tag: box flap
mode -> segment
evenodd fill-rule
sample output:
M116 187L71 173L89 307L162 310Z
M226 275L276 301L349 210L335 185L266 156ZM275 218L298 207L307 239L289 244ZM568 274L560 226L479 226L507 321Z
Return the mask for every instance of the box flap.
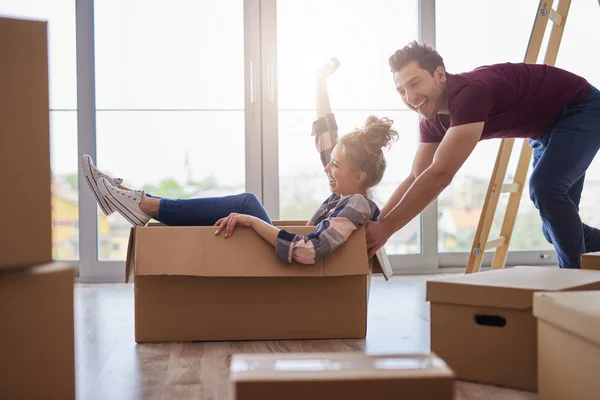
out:
M276 220L272 221L273 226L279 227L288 226L286 227L295 226L307 226L308 221L304 220Z
M520 266L515 267L443 278L432 279L427 282L427 300L431 302L520 309L527 309L532 307L534 291L594 290L600 288L600 272L546 267L531 267Z
M231 380L235 382L246 381L272 381L307 380L339 380L362 379L407 379L428 377L453 379L454 374L444 361L434 354L392 355L367 355L363 353L300 353L278 354L235 354L232 359L230 370Z
M369 271L369 262L366 244L366 232L364 228L360 228L352 233L345 243L323 259L324 269L324 276L331 276L362 275L367 275Z
M281 261L275 254L273 247L250 229L243 227L237 227L233 237L225 239L223 235L214 235L215 227L185 227L152 226L135 228L135 234L131 247L131 253L128 257L129 263L135 271L135 275L173 275L227 277L313 277L368 274L368 266L364 230L351 237L349 241L335 251L324 260L314 265L307 265L296 263L287 264ZM283 228L294 233L305 235L313 231L315 227L292 226Z
M600 347L600 291L577 291L566 293L538 293L534 295L533 313L536 317L571 333L594 343Z
M125 267L125 282L129 284L129 279L133 271L132 269L134 264L133 260L135 243L135 228L131 227L128 242L127 253Z
M295 263L287 264L278 259L272 246L250 229L243 227L237 227L232 237L226 239L223 235L215 235L215 227L185 226L154 226L136 228L135 249L134 253L135 263L135 275L176 275L218 277L268 277L323 276L323 264L303 265ZM300 230L308 228L295 227Z

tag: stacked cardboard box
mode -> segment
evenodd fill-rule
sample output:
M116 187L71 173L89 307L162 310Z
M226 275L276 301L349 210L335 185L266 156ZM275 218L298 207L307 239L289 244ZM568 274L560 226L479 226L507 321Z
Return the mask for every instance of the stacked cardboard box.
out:
M0 180L3 190L0 200L2 219L0 226L0 318L2 325L0 333L0 399L75 399L73 296L74 268L66 264L52 263L49 115L47 37L47 23L0 17Z
M431 280L427 282L427 298L431 303L431 349L448 363L456 373L457 378L527 390L535 391L537 387L537 323L532 311L534 293L581 290L600 290L600 271L571 270L543 267L515 267L505 269Z
M443 361L434 354L404 355L367 355L360 353L317 353L313 354L271 354L253 355L237 354L233 356L230 371L233 399L238 400L284 399L293 400L368 399L390 399L420 400L424 399L449 400L454 399L454 374Z
M584 292L556 293L537 293L534 298L533 311L538 323L538 394L540 400L552 400L573 399L590 400L600 398L600 382L598 378L600 369L600 291L588 291Z
M599 270L600 272L600 252L594 252L590 253L587 253L582 255L581 260L581 268L583 269L594 270Z

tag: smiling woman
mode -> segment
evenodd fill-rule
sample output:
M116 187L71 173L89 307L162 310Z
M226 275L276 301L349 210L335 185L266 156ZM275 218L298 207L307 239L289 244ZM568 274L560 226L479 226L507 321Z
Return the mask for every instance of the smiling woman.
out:
M356 0L334 0L328 1L308 0L299 2L278 1L276 10L277 26L277 52L278 168L280 219L308 219L313 209L329 191L322 169L312 153L311 144L305 141L306 129L314 117L314 71L331 56L336 56L343 64L329 82L337 122L341 133L352 131L355 127L363 124L369 115L384 116L394 121L394 127L399 133L398 142L386 153L387 169L382 181L373 191L373 200L382 207L400 181L409 173L418 141L418 114L407 109L396 92L387 60L393 52L418 36L418 1L375 0L368 2ZM417 218L391 238L386 247L388 254L417 254L421 252L421 220Z

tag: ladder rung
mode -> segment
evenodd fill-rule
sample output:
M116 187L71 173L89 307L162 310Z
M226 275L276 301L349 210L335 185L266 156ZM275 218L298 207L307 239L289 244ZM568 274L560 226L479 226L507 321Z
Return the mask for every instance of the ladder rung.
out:
M550 10L549 18L558 26L562 26L563 22L563 16L553 9Z
M492 240L491 240L486 243L485 250L487 250L500 247L505 244L506 238L503 236L501 236L496 239Z
M520 184L518 183L506 183L502 185L501 189L501 193L513 193L517 192L520 188Z

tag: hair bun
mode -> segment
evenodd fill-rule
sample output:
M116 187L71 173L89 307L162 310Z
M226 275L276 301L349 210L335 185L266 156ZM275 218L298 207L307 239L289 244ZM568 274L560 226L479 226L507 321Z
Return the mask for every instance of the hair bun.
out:
M388 147L392 141L394 141L398 138L398 134L395 130L391 128L393 121L385 117L381 119L373 115L370 115L365 122L365 127L360 136L364 144L372 151L377 151L384 147ZM376 146L376 149L372 148Z
M365 123L365 127L367 127L374 124L378 123L380 120L376 116L372 115L370 115L367 119Z

